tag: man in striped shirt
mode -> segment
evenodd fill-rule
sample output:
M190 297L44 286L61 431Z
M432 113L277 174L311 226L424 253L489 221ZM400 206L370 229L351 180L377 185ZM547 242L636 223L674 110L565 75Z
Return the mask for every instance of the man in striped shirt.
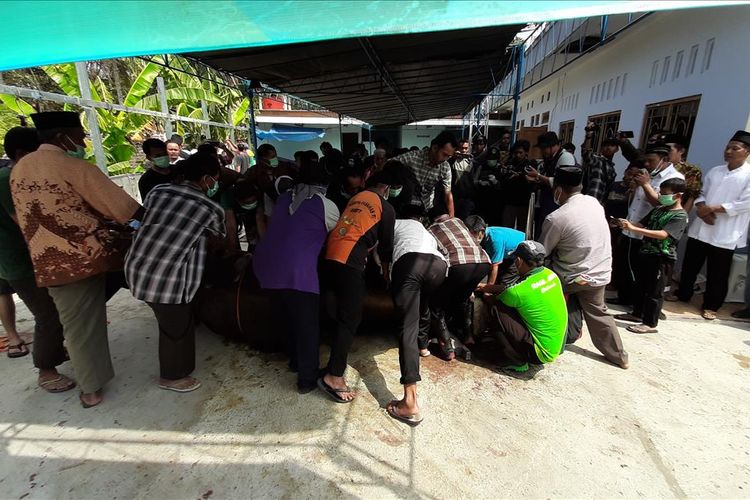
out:
M449 257L449 269L447 278L433 296L431 303L432 320L438 332L438 340L446 360L455 359L455 347L446 320L446 313L455 320L463 321L464 340L471 336L471 311L468 301L471 295L483 278L490 274L491 264L488 255L474 239L465 223L457 218L445 214L438 217L428 229L437 240L440 248Z
M215 157L202 153L197 153L181 163L186 178L183 183L156 186L143 202L146 214L126 257L125 272L131 291L136 299L145 301L153 310L159 325L160 388L180 392L188 392L200 388L200 382L190 376L195 366L195 325L191 303L202 281L207 253L207 241L210 235L225 237L223 209L208 197L218 189L219 166Z

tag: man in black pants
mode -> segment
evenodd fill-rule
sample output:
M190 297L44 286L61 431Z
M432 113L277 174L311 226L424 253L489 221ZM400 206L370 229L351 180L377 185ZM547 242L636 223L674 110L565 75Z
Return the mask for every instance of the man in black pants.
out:
M443 282L447 273L447 261L438 248L437 241L417 219L396 220L394 235L393 268L391 278L391 291L396 309L401 319L401 326L399 334L399 361L401 373L400 383L404 386L404 399L391 401L386 408L391 417L412 426L417 425L423 420L417 403L416 383L421 380L419 369L419 356L429 354L426 343L419 344L426 339L430 324L429 302L432 294ZM412 212L408 215L419 217L424 209L414 206Z
M366 292L365 283L365 270L368 252L376 247L383 269L384 277L388 275L390 263L392 259L395 212L392 206L386 201L392 185L401 185L390 173L380 172L373 175L368 181L368 188L351 199L335 227L328 237L326 251L327 270L336 298L336 318L338 326L336 335L331 347L331 352L326 373L319 383L329 396L337 402L346 403L354 400L354 393L348 390L344 377L348 354L362 315L362 306Z
M450 267L447 278L434 295L431 304L432 322L438 334L438 340L445 359L449 361L455 358L455 346L446 319L446 313L455 321L461 319L464 330L464 339L471 336L472 315L469 300L480 281L490 273L491 265L488 255L474 239L466 224L458 218L452 218L445 214L435 219L429 230L437 240L442 252L448 255Z

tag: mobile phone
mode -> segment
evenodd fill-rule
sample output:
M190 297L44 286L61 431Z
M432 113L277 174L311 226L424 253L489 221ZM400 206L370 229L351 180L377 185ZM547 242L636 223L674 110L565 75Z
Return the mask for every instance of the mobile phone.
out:
M630 139L634 138L634 134L633 131L621 131L620 133L621 137Z
M615 227L621 227L621 224L619 219L612 216L608 216L608 221L610 224L611 225Z
M527 165L524 169L525 172L527 173L531 173L535 170L532 167L528 166Z

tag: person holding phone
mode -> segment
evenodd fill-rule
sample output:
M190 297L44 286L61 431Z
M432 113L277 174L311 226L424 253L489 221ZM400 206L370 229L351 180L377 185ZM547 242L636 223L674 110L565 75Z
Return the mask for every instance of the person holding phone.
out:
M597 127L591 120L585 128L585 139L581 147L582 151L582 166L584 174L583 185L583 193L595 197L602 205L607 198L616 178L615 164L613 160L614 155L619 151L619 140L615 138L606 138L602 141L599 155L593 151L593 137Z

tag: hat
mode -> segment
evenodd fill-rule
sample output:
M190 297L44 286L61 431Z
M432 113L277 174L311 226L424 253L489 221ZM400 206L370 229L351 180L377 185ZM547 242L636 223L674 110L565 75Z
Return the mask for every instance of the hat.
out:
M536 146L540 147L540 148L544 147L548 147L560 144L559 138L555 132L547 132L538 136Z
M669 155L671 149L666 143L662 142L656 142L647 146L645 153L650 154Z
M688 142L687 138L681 135L677 134L668 134L663 137L663 142L666 144L676 144L684 147L687 146Z
M540 264L543 262L547 255L546 249L544 247L541 243L531 240L526 240L521 242L511 254L510 256L514 258L518 257L526 262Z
M78 113L69 111L55 111L53 112L47 112L33 113L30 116L37 130L46 130L62 128L83 128Z
M731 141L741 142L742 143L746 145L750 146L750 133L746 131L740 130L738 130L733 136L730 140Z
M575 187L581 185L583 177L583 172L581 168L577 167L561 167L556 169L554 177L554 185L559 186Z

